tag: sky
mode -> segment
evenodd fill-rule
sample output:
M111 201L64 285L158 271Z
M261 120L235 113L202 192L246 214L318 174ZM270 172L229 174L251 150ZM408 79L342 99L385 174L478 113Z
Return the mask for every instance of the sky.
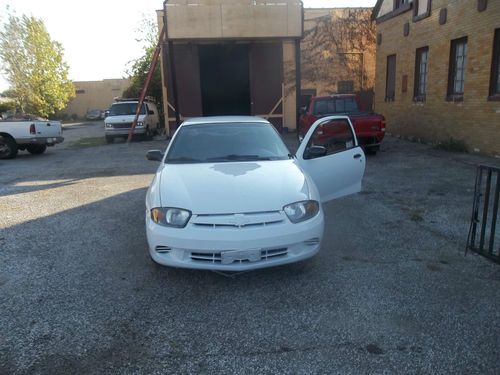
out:
M129 62L141 56L141 44L135 40L140 36L139 26L144 18L155 18L155 9L161 9L163 0L85 0L81 1L69 0L0 0L0 25L5 21L5 10L8 5L18 15L25 14L34 16L43 20L52 39L58 41L63 45L66 61L70 67L69 78L75 81L100 80L107 78L121 78L126 76L126 72ZM303 0L304 7L353 7L362 6L369 7L374 6L376 0ZM8 83L0 72L0 93L8 88Z

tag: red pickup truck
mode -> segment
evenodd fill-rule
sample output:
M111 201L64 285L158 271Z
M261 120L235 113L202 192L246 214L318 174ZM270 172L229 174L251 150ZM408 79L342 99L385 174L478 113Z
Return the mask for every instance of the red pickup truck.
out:
M359 144L363 147L366 153L371 154L376 154L385 135L385 119L382 115L371 112L362 111L358 103L356 95L352 94L336 94L329 96L324 96L312 97L307 105L301 111L299 122L298 136L300 141L302 139L314 122L322 117L334 115L348 115L354 127Z

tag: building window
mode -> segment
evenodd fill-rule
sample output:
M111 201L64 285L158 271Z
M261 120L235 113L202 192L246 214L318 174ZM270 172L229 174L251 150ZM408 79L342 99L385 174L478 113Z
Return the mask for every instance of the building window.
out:
M388 101L394 101L395 97L395 92L396 70L396 55L391 55L387 57L386 85L386 95L385 100Z
M348 80L346 81L338 81L337 84L337 90L339 94L349 94L354 92L354 83L352 80Z
M395 10L402 7L403 6L409 3L411 1L407 0L394 0L394 10Z
M448 100L462 100L464 92L464 85L466 65L467 49L467 37L456 39L451 41L451 45L449 67L448 92Z
M490 84L490 99L500 100L500 29L496 29L494 36L494 41L492 57L491 77Z
M414 0L413 9L413 21L415 22L430 16L431 10L431 0Z
M428 61L428 55L429 47L423 47L416 50L415 72L414 87L414 100L419 101L425 101L427 83Z
M77 89L75 92L77 94L85 94L85 90L81 89Z

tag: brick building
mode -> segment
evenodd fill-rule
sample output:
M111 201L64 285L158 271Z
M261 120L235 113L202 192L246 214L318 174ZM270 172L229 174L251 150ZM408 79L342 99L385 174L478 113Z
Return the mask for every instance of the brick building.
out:
M362 99L366 97L364 108L372 108L372 102L375 73L375 67L376 47L373 27L366 29L371 23L370 16L373 8L304 8L304 37L301 41L301 64L302 76L301 81L302 95L304 99L311 95L329 95L335 93L358 93ZM302 105L308 102L305 100ZM351 32L356 29L356 33Z
M121 97L124 91L130 84L130 79L105 79L100 81L77 81L73 82L75 86L75 97L71 99L67 106L60 112L69 116L75 115L79 118L85 118L88 111L99 109L100 110L105 110L109 108L115 99Z
M377 48L375 94L375 109L386 116L388 132L429 142L449 142L451 138L464 142L469 151L500 156L500 0L378 0L371 15L377 22Z

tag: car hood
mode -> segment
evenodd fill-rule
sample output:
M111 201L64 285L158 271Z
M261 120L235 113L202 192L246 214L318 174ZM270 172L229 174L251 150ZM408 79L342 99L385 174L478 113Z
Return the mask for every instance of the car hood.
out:
M130 123L134 121L135 115L121 115L119 116L110 116L106 117L105 122L107 123L116 124L114 123L128 122ZM138 120L139 121L144 121L145 115L139 115Z
M160 200L163 207L174 207L188 209L194 214L212 214L258 212L281 210L285 205L295 202L309 199L309 189L306 178L294 160L276 161L211 163L193 164L164 164L161 168L159 183Z

